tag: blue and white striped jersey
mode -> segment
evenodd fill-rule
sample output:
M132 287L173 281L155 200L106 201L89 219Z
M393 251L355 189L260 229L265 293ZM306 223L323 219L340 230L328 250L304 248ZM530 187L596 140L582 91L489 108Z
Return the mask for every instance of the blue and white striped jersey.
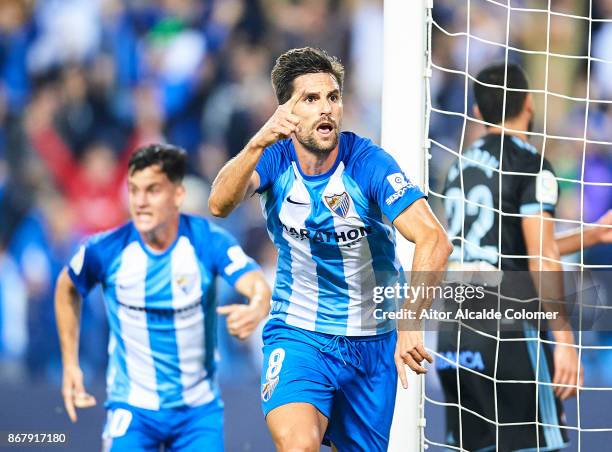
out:
M260 181L261 202L269 233L279 252L275 289L273 295L272 315L280 318L288 324L313 331L337 335L377 335L391 330L396 327L393 321L375 318L373 294L375 286L395 285L401 268L395 252L395 239L393 227L383 221L383 215L392 221L416 200L425 196L420 189L409 181L393 158L373 142L349 132L341 132L338 157L332 168L325 174L310 176L302 174L291 139L282 140L266 148L256 168Z
M199 405L209 402L219 395L215 378L216 328L215 276L220 275L232 286L243 274L259 268L255 262L246 256L231 234L202 218L181 214L177 239L165 252L157 253L148 248L131 222L115 230L93 236L79 250L70 262L68 273L81 295L85 296L98 283L102 284L110 329L107 380L108 401L123 402L140 408L157 409Z

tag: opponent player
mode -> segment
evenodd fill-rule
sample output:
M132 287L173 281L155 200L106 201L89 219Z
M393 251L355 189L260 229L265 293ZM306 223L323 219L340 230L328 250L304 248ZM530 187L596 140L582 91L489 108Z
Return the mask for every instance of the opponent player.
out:
M178 213L185 194L182 183L186 162L186 152L173 146L156 144L139 149L129 161L129 204L132 221L117 229L92 237L82 246L58 279L56 293L56 315L63 360L63 396L67 412L73 423L77 419L75 407L93 406L96 400L85 392L78 357L80 301L98 282L103 286L110 329L107 399L108 415L103 437L106 449L114 451L157 451L162 445L168 450L223 451L223 408L215 377L215 276L221 276L249 300L249 305L230 305L219 309L227 318L228 332L242 339L248 336L269 311L270 291L258 267L227 232L204 219Z
M343 111L342 98L343 68L337 60L318 48L291 49L278 58L272 72L272 82L279 104L277 110L240 153L222 169L214 182L209 201L210 211L224 217L246 197L259 192L269 232L279 252L271 320L264 327L264 360L261 395L266 419L278 451L318 451L324 436L341 452L386 450L393 412L398 372L402 383L406 386L405 364L418 373L426 372L420 362L432 359L424 349L421 330L397 330L394 321L376 315L373 293L374 287L396 284L400 268L395 250L393 229L382 220L385 215L403 236L416 244L413 269L429 279L445 268L450 246L443 229L430 210L422 192L408 180L392 157L369 140L348 132L340 132Z
M461 161L450 166L444 191L449 236L455 239L451 262L479 263L479 268L502 268L506 282L501 291L510 296L520 292L524 300L538 296L532 278L543 277L541 298L563 300L562 281L554 281L561 271L559 247L568 254L580 247L579 231L566 234L555 241L553 218L558 197L557 182L551 165L528 141L527 132L531 130L533 107L527 79L522 69L515 64L495 64L481 70L474 85L475 116L487 122L487 133L463 152ZM562 425L563 414L561 401L575 395L579 383L578 360L573 333L562 308L556 307L560 319L550 326L556 345L553 355L546 342L538 354L538 341L519 339L538 337L537 325L519 321L514 325L505 324L497 342L497 323L481 323L478 327L494 337L482 335L469 328L461 329L461 343L457 346L457 325L439 332L438 350L453 362L459 349L459 362L470 370L460 369L458 389L456 367L437 359L438 370L447 402L458 404L460 391L462 409L460 420L456 407L448 406L446 412L448 443L455 445L470 450L557 450L567 445L567 437ZM612 239L606 228L593 228L584 234L585 246ZM537 391L533 383L504 383L500 380L541 381ZM499 169L503 171L501 185L501 216L495 212L500 208ZM505 116L503 90L490 85L508 86L505 96ZM497 309L497 296L494 296L490 305ZM471 414L468 410L478 413L490 421ZM601 222L611 222L609 213Z

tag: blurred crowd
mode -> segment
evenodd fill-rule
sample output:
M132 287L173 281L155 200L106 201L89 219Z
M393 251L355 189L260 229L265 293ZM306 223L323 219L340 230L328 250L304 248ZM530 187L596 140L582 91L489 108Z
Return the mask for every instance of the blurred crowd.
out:
M117 225L126 220L126 161L139 145L162 140L185 147L191 159L185 210L206 216L208 187L222 165L237 152L277 107L268 75L276 57L288 48L309 45L323 48L342 59L347 71L344 98L344 128L379 140L382 79L383 0L0 0L0 358L4 375L59 379L60 364L53 309L53 285L57 274L86 235ZM512 10L510 30L506 33L507 8L485 0L434 0L433 64L474 76L487 61L504 58L509 43L508 59L524 64L534 88L560 95L535 94L536 120L534 131L558 138L533 137L533 142L550 160L561 178L609 184L585 187L583 207L580 183L563 182L559 217L579 221L582 207L586 222L593 222L612 205L612 111L607 102L579 101L587 98L612 101L612 64L561 56L591 56L612 62L612 24L551 14L548 34L546 13ZM222 221L272 278L276 253L267 237L256 198ZM83 306L82 361L86 376L103 372L106 352L106 321L99 293L93 293ZM472 95L465 91L465 76L434 69L431 84L432 105L437 109L471 115ZM484 129L469 119L465 131L463 117L432 112L430 134L438 142L455 150L469 144ZM432 189L438 188L452 156L436 145L430 169ZM588 17L588 2L553 1L554 11ZM612 0L593 0L593 18L612 18ZM611 249L592 249L585 262L612 264ZM512 0L513 7L546 9L548 2L539 0ZM222 338L222 345L232 351L248 353L242 346ZM236 296L227 287L220 291L224 303ZM465 33L469 24L471 38L443 33ZM583 146L585 131L588 139L596 142Z
M378 139L382 71L382 1L373 0L0 0L0 359L4 375L59 379L60 364L53 309L53 285L58 273L81 241L89 234L117 225L126 220L126 163L133 151L143 144L162 140L181 146L189 153L190 163L185 210L207 216L207 188L223 164L235 155L273 112L277 105L268 76L277 55L290 48L308 45L324 48L341 59L347 70L345 89L345 127ZM93 293L83 305L81 360L86 376L103 374L106 350L106 323L100 293ZM223 226L230 229L273 278L275 252L266 235L257 199L239 209ZM221 288L222 303L236 296L228 288ZM226 339L225 347L242 347Z

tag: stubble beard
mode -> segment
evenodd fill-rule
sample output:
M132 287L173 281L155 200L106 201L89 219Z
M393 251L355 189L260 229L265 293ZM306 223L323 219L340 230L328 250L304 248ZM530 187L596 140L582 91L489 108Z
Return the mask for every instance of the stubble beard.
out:
M301 145L313 154L323 156L328 154L335 149L338 143L339 139L339 128L335 125L333 132L333 138L328 144L326 143L320 144L315 136L316 132L316 127L310 131L307 135L303 136L296 134L296 138Z

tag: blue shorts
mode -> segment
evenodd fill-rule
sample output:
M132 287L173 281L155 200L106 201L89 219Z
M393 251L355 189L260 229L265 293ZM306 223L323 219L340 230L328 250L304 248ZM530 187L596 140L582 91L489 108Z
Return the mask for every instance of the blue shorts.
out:
M163 443L165 451L203 451L220 452L224 451L223 438L223 403L217 399L206 404L194 407L185 407L156 410L151 410L139 408L123 403L112 402L108 404L107 420L104 428L103 439L103 450L112 452L123 451L146 451L157 452Z
M331 442L339 451L346 452L361 451L374 452L387 450L396 394L397 374L394 362L396 331L375 336L353 337L337 336L309 331L288 325L281 320L272 318L266 325L263 332L264 356L261 384L262 409L265 415L275 408L289 403L300 402L309 403L319 410L329 421L324 440L327 444Z

